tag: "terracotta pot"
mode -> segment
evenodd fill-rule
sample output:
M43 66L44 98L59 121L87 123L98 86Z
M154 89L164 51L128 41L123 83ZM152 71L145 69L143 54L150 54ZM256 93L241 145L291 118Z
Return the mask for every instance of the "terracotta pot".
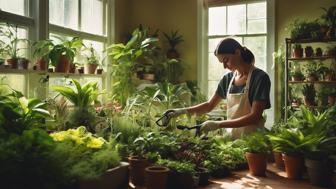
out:
M7 59L7 62L9 66L10 64L10 68L14 69L18 69L17 68L18 59L16 58L10 58L12 59Z
M136 156L132 156L128 158L129 163L130 177L130 181L133 185L138 186L143 186L145 183L145 168L146 168L148 164L147 159L140 157Z
M199 186L205 186L209 184L209 180L208 182L209 176L209 170L205 168L201 167L199 167L196 169L196 173L199 177Z
M150 166L145 169L146 175L146 185L147 189L164 189L166 188L169 171L170 171L169 168L161 166Z
M84 67L81 67L77 69L79 74L83 74L84 72Z
M286 174L287 174L287 178L292 179L301 179L303 175L304 171L304 159L301 157L297 157L291 156L284 154L283 153L283 158L285 166Z
M246 152L245 155L248 163L249 169L249 171L252 175L257 176L266 176L265 171L266 173L267 161L267 155L265 154L254 153Z
M48 66L47 62L42 58L38 60L37 61L36 63L38 67L38 70L46 70Z
M166 55L168 59L176 59L180 58L180 54L178 53L176 49L172 48L171 48L167 51Z
M71 63L69 67L69 73L75 73L76 69L76 65L72 63Z
M85 64L84 73L87 74L95 74L96 69L98 65L96 64Z
M28 69L29 60L25 58L19 58L17 61L17 68L23 70L24 69Z
M299 49L294 49L293 52L293 57L296 58L302 58L303 56L303 49L301 48Z
M327 187L331 186L332 182L332 178L333 170L332 162L320 161L305 159L305 164L307 168L308 173L311 184L314 185L318 186Z
M328 96L328 105L330 106L334 106L336 101L336 96Z
M316 48L315 53L316 56L321 57L323 53L322 49L320 48Z
M55 72L69 73L67 72L69 72L70 64L69 59L68 61L67 57L63 56L61 56L58 63L56 64L55 68Z
M182 173L174 171L171 171L168 176L167 188L172 189L191 189L195 188L195 181L193 177L190 173Z
M285 165L284 166L284 161L282 157L282 153L280 152L273 152L273 155L275 160L275 164L278 168L283 169Z

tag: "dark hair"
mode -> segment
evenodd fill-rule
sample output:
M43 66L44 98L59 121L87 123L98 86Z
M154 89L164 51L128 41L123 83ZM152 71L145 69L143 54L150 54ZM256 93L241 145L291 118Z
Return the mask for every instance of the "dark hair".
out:
M214 53L217 57L218 54L234 54L236 49L238 49L240 50L242 59L246 62L250 64L254 63L255 57L254 59L254 55L248 48L241 46L241 44L239 42L232 38L225 38L218 44L214 52Z

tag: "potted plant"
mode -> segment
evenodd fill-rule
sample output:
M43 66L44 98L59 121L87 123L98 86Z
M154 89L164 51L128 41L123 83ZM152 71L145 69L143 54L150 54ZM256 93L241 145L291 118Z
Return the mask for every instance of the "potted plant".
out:
M325 72L325 77L324 77L326 81L332 81L336 80L336 75L335 70L331 68L327 68Z
M302 89L302 93L304 96L304 101L305 105L310 106L314 106L315 104L316 91L314 85L312 84L305 84Z
M323 52L321 48L319 47L318 46L315 50L315 56L320 57L323 55Z
M88 55L86 57L87 61L84 68L84 73L87 74L94 74L96 70L98 65L99 65L99 59L98 55L96 51L93 47L91 43L90 46L85 48L86 52L88 52Z
M324 13L321 17L325 22L329 28L327 32L326 33L326 37L329 38L335 38L336 31L336 6L332 6L327 9L322 7L322 9L324 12Z
M41 41L34 42L32 46L33 50L33 55L36 59L36 63L38 67L39 70L45 70L48 68L49 60L50 62L49 55L50 51L54 45L52 41L53 40L39 40Z
M273 148L273 150L278 151L283 153L283 158L287 175L287 178L294 179L301 179L303 174L304 166L304 161L303 156L304 148L302 144L306 143L305 142L305 138L303 134L300 130L296 129L294 129L282 128L279 133L275 134L270 134L266 136L268 136Z
M70 40L66 40L59 44L53 46L49 53L49 58L51 62L51 63L55 68L55 72L59 72L68 73L70 68L70 64L74 63L73 62L78 49L82 47L83 43L82 44L82 39L75 37Z
M18 35L18 26L16 25L7 24L5 25L0 25L0 36L3 37L4 41L0 40L0 41L3 45L2 50L3 51L2 54L6 54L5 55L10 57L11 58L7 59L7 63L12 67L10 68L16 69L18 66L18 61L19 51L23 48L20 48L20 44L21 42L28 43L29 41L30 40L19 38ZM23 65L24 64L27 62L23 61Z
M329 88L327 89L328 97L328 105L330 106L334 106L336 102L336 89L334 88Z
M269 149L266 136L264 132L258 131L253 134L248 136L244 138L245 142L245 154L248 164L250 173L253 175L258 176L266 176L265 171L266 173L267 159L267 154L269 151Z
M300 71L302 70L293 70L295 71L290 73L292 74L290 74L292 79L292 81L303 81L304 80L304 76L302 72Z
M303 49L301 45L302 44L294 44L293 47L293 57L296 58L302 58L303 56Z
M310 46L306 46L304 50L305 54L305 57L312 57L314 53L313 48Z
M150 166L145 169L146 177L146 188L149 189L165 189L167 184L168 176L170 170L169 169L169 168L162 166Z
M294 39L309 39L313 38L312 33L314 33L318 31L320 31L320 23L316 20L309 22L296 19L290 26L291 38Z
M307 80L311 82L318 81L319 79L319 75L323 75L327 69L326 67L322 66L322 63L318 63L314 61L309 61L305 71L306 71L307 76Z
M163 31L164 36L169 44L170 47L169 48L166 54L168 59L178 59L180 56L181 55L177 52L176 47L178 44L184 41L183 38L183 36L178 34L178 30L174 31L172 31L168 34L164 32Z
M279 169L283 169L284 167L284 163L282 155L282 152L275 149L274 148L272 145L273 145L272 141L270 141L272 147L274 159L276 167L281 168ZM281 129L283 129L286 125L282 122L276 122L278 123L274 123L271 129L270 133L273 135L278 135L276 134L280 133ZM276 144L275 145L276 147Z

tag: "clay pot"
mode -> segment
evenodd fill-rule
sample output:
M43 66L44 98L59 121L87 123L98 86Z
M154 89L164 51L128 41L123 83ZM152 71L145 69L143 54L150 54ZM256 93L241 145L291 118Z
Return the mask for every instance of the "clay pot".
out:
M329 95L328 98L328 105L330 106L334 106L336 101L336 96Z
M55 68L55 72L57 72L68 73L70 68L70 63L68 59L66 58L68 57L66 57L62 55L62 57L61 55L59 61L56 65Z
M169 171L170 171L169 168L160 166L150 166L145 169L146 177L146 188L149 189L164 189L166 188Z
M81 67L77 69L77 70L79 74L83 74L84 72L84 67Z
M306 48L305 46L305 57L312 57L313 55L313 48L311 46L307 46Z
M299 49L295 49L294 48L293 53L294 58L302 58L303 56L303 49L301 48L297 48Z
M101 68L99 69L97 69L97 74L102 74L103 73L103 69Z
M267 155L265 154L254 153L246 152L245 155L248 163L249 171L252 175L257 176L266 176L265 171L266 173L267 161Z
M133 185L138 186L144 186L145 184L145 168L146 168L148 164L147 159L146 159L142 157L134 156L132 156L128 158L129 163L130 177L130 181Z
M25 58L19 58L17 61L17 68L23 70L24 69L28 69L29 60Z
M96 64L85 64L84 73L87 74L95 74L96 69L98 65Z
M304 159L301 157L297 157L291 156L284 154L283 153L283 158L285 166L286 174L287 174L287 178L292 179L301 179L303 175L304 171Z
M38 62L36 62L38 70L46 70L48 66L47 62L43 59L42 58L38 60L36 61Z
M307 168L308 176L309 174L309 179L312 185L324 187L330 187L332 183L333 168L332 163L332 162L323 161L319 161L315 160L305 159L305 164Z
M280 152L273 152L274 160L275 158L275 163L276 167L281 168L279 169L283 169L285 165L284 166L284 161L282 157L282 153Z
M18 59L16 58L10 58L12 59L7 59L7 62L10 67L10 68L14 69L18 69L17 68Z
M315 53L316 56L321 57L323 54L323 52L321 48L316 48Z

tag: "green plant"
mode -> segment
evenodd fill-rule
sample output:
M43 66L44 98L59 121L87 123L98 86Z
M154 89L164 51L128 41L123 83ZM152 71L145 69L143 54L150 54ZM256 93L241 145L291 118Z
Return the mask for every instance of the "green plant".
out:
M134 94L135 90L135 85L133 77L136 69L136 63L137 59L152 51L157 48L156 45L158 38L149 36L148 29L137 28L132 34L132 38L125 44L120 43L118 44L113 44L105 50L109 52L108 54L113 58L114 62L112 66L112 76L115 81L112 87L113 94L113 98L124 106L126 103L127 98Z
M89 56L88 54L86 58L87 59L87 63L90 64L94 64L98 65L99 63L99 59L98 55L96 51L93 47L91 43L89 47L85 47L85 50L89 52Z
M20 44L21 42L28 43L29 41L30 40L19 38L18 35L18 26L16 25L8 24L8 23L5 25L1 24L0 27L0 37L3 37L4 40L0 40L0 45L1 49L0 54L2 54L2 56L8 56L13 59L17 59L19 55L18 56L19 52L22 48L20 48Z
M77 127L81 125L85 125L90 132L95 132L95 120L96 116L95 111L92 104L97 101L97 97L101 94L98 91L98 86L97 82L89 82L81 86L79 82L73 79L72 82L75 86L76 90L66 86L52 86L51 88L63 96L75 106L74 108L68 116L68 120L70 124L67 128Z
M318 21L317 20L309 22L296 19L290 26L291 38L294 39L307 39L312 38L312 32L315 32L320 30L320 25Z
M35 42L32 44L33 50L34 48L33 55L36 59L42 59L47 62L49 61L49 54L51 50L54 46L52 40L41 40L36 42Z
M312 101L312 102L314 101L316 96L316 92L315 88L313 84L305 84L302 89L302 93L307 99L308 100Z
M52 65L55 66L59 63L60 58L63 56L65 57L72 63L77 52L77 50L83 46L82 39L78 38L80 37L75 37L70 40L65 40L60 44L58 44L53 46L49 53L49 58L51 62Z
M24 130L32 128L42 127L44 126L45 118L49 118L50 114L46 109L46 104L38 99L26 99L21 92L16 91L4 85L0 85L0 90L2 94L0 94L0 124L7 132L12 133L10 132L19 134L23 132Z
M299 70L295 70L290 72L290 76L295 78L296 79L303 80L304 78L304 77L303 73Z
M183 162L171 160L165 159L160 159L157 163L158 165L162 165L168 167L169 169L179 173L186 173L190 174L194 176L196 174L195 165L192 164L188 162Z
M244 137L245 145L245 150L246 152L255 153L268 153L269 151L269 149L268 140L266 136L266 132L264 132L258 131L248 136Z
M180 43L184 41L183 38L183 36L178 34L178 30L174 31L169 32L171 33L167 33L163 32L164 36L168 42L170 46L171 49L175 49L176 46Z
M334 28L336 27L336 6L330 6L332 7L327 8L329 9L321 7L324 12L324 14L322 14L321 18L325 20L326 24L331 27Z

